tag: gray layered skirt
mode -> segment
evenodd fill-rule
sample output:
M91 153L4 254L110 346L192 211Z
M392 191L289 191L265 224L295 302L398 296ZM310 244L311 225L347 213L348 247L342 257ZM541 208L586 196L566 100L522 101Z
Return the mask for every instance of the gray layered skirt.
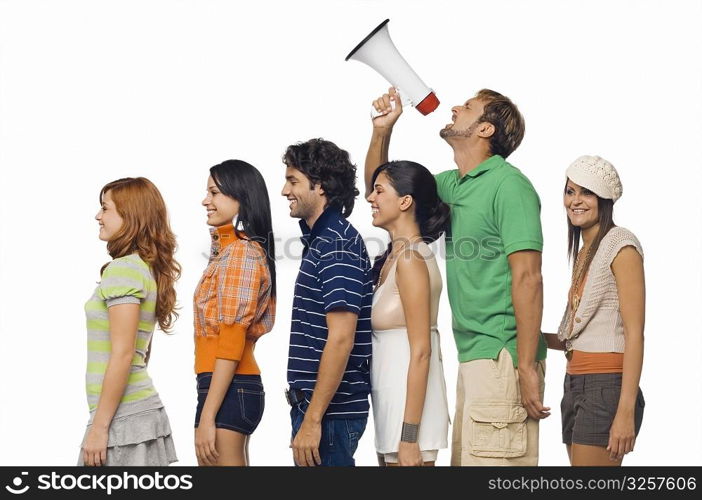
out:
M176 453L169 422L165 409L161 407L144 411L130 415L114 418L110 424L105 466L165 466L177 461ZM89 423L81 445L78 467L84 465L82 446L91 427Z

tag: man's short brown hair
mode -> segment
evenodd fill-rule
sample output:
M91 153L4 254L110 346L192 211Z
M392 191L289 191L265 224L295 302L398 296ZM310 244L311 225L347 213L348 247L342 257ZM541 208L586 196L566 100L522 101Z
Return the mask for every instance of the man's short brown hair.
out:
M476 93L476 98L485 102L483 114L477 121L491 123L495 128L495 132L490 138L490 152L506 158L519 146L523 138L525 130L524 119L517 107L508 97L489 89L483 89Z

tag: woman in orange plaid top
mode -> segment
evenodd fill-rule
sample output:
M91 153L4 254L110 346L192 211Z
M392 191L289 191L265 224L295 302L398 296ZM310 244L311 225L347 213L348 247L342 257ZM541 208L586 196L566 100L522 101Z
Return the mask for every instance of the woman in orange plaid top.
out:
M207 222L210 226L212 245L210 259L194 294L195 356L195 370L197 377L198 402L195 420L195 447L199 465L241 466L248 465L248 436L254 431L261 419L264 407L264 394L259 369L254 357L254 346L258 337L272 329L275 313L275 278L274 245L269 198L263 177L254 166L239 160L229 160L211 168L207 184L207 195L202 203L207 210Z

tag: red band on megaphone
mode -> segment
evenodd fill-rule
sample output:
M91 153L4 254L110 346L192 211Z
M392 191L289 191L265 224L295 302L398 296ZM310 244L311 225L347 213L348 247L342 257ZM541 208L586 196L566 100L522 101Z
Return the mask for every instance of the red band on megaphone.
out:
M440 102L434 93L435 92L430 92L416 107L417 110L424 115L426 115L434 111L439 106Z

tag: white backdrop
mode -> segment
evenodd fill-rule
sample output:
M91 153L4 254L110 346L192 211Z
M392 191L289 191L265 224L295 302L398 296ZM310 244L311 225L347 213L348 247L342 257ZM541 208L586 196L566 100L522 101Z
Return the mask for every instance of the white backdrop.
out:
M249 446L253 465L290 465L288 408L283 398L292 289L297 268L298 228L280 194L284 169L279 158L288 144L321 136L347 149L361 169L371 128L368 116L370 101L388 88L384 80L364 65L343 58L378 22L391 17L390 32L400 51L441 100L441 107L427 118L409 108L396 128L390 158L416 160L435 172L454 167L450 148L438 137L438 130L449 121L451 107L486 86L512 97L527 118L526 140L509 159L531 179L541 197L545 243L543 272L545 283L544 331L556 331L568 286L565 215L561 203L565 167L580 154L600 154L614 163L623 179L624 196L616 205L615 222L636 232L645 249L647 286L646 356L641 384L647 401L643 427L634 453L624 463L640 465L701 464L700 386L701 214L699 199L702 125L701 2L697 1L431 1L328 1L68 1L0 0L0 465L73 465L88 415L84 392L85 336L83 308L108 257L93 217L98 208L98 190L107 182L123 176L146 176L156 183L167 201L184 271L178 287L181 316L171 337L157 331L150 371L170 416L181 466L195 464L191 425L195 406L191 295L205 265L209 241L202 200L209 167L231 157L247 160L264 172L271 193L280 256L278 316L274 330L260 341L256 352L267 393L264 417ZM564 363L562 354L549 352L545 402L554 412L541 426L541 465L566 465L568 460L560 438L560 401ZM443 292L440 327L451 409L455 400L456 353L450 327L450 311ZM385 234L371 226L369 206L360 199L351 220L367 238L370 254L377 254ZM356 456L359 465L375 465L371 421ZM442 451L438 464L448 464L449 451Z

